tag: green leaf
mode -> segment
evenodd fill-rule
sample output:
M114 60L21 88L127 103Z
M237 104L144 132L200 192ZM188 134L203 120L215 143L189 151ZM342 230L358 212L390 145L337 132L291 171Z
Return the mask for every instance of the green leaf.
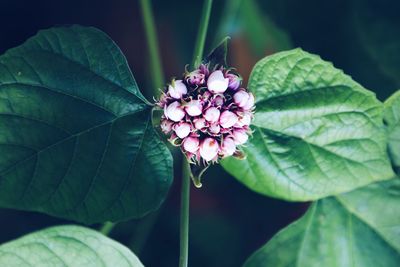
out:
M398 91L386 100L384 107L384 119L388 127L388 131L389 139L388 137L389 147L388 145L389 150L389 154L395 169L396 169L397 174L400 174L400 91Z
M204 59L203 63L208 64L209 64L210 69L213 69L215 67L222 66L226 67L227 63L226 59L227 57L228 43L230 39L230 37L225 37L216 48L213 49L208 56Z
M169 151L159 139L150 121L151 108L140 93L123 54L110 38L97 29L74 26L41 31L22 45L10 50L0 57L0 206L4 207L42 212L55 216L86 223L123 220L132 217L140 217L158 208L165 197L172 180L172 160Z
M300 219L278 233L264 246L253 254L243 266L247 267L259 267L263 266L286 267L292 266L303 267L348 267L358 266L367 267L398 267L400 260L400 216L400 179L392 179L392 180L374 184L346 194L317 201L310 207L308 212Z
M42 230L25 236L13 241L0 246L0 265L10 267L51 267L55 266L74 267L82 266L89 267L96 267L100 266L105 267L142 267L143 265L135 255L126 247L91 229L77 226L59 226Z
M253 137L244 149L247 158L241 161L231 157L223 161L224 168L252 190L270 196L290 200L303 201L312 200L349 191L376 181L392 178L393 174L386 151L386 137L383 125L382 105L375 97L373 93L365 89L331 64L299 49L275 54L258 62L252 71L248 87L256 95L256 114L253 125Z

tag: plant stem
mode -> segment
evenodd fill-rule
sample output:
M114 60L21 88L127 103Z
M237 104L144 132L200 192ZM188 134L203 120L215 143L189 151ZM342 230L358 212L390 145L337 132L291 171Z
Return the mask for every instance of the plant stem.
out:
M99 230L101 233L107 236L108 236L115 226L116 224L117 223L107 222L102 225L102 226Z
M182 164L182 176L181 199L181 206L180 229L180 252L179 267L188 267L188 254L189 232L189 223L190 189L190 169L189 164L185 157L183 157Z
M205 0L203 7L201 20L200 21L199 29L195 45L195 48L193 58L192 66L193 68L197 68L201 63L203 56L203 54L205 42L211 11L212 4L213 0Z
M156 31L153 14L151 6L151 0L140 0L140 3L143 21L144 26L147 40L149 56L150 60L151 82L153 96L158 98L159 90L164 84L164 79L161 61L160 56Z
M179 267L188 267L188 256L189 234L189 218L190 196L190 180L191 172L190 168L189 163L183 155L182 162L182 177L181 200L181 206L180 229L180 250ZM201 64L207 32L211 10L212 4L212 0L205 0L203 7L195 48L193 58L192 67L195 68Z

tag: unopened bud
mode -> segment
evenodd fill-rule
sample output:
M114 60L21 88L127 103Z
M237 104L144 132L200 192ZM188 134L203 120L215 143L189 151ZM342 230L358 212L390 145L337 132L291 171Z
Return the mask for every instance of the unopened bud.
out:
M212 92L213 93L223 93L227 90L229 82L229 79L224 77L222 71L218 70L216 71L214 71L209 77L207 82L208 90Z
M198 100L192 100L186 104L185 107L186 112L191 116L197 116L201 114L202 114L202 105L200 101Z
M219 150L219 146L217 141L215 139L211 138L208 138L204 139L200 146L200 153L201 157L207 161L210 161L216 158L217 155Z
M212 123L218 121L220 116L220 110L214 107L210 107L212 108L207 109L204 115L204 118L208 121Z
M192 153L196 153L199 148L199 139L195 137L188 137L184 139L183 144L183 148L188 152Z
M180 99L183 95L187 94L187 88L185 84L184 84L182 80L174 80L171 85L168 86L168 92L170 96L176 99Z
M172 102L170 105L165 107L164 110L164 115L169 119L175 122L179 122L185 117L185 113L182 108L179 102Z
M220 124L223 128L227 128L231 127L237 123L238 122L238 118L237 115L230 111L227 110L223 112L222 113L219 119L220 123Z
M191 127L189 123L183 122L174 125L174 130L177 136L182 139L188 136L191 131Z

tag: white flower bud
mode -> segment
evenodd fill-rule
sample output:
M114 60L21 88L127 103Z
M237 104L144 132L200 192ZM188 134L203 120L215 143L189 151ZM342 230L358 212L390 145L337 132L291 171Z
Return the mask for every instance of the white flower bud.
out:
M251 110L253 108L255 101L254 95L251 93L249 93L249 98L245 105L243 107L244 110Z
M198 115L202 114L202 105L200 101L198 100L192 100L185 105L185 110L189 115L193 117L194 116L200 116Z
M200 154L203 159L207 161L210 161L214 159L217 155L219 150L219 146L217 140L214 139L209 137L209 138L204 139L200 146Z
M212 123L218 121L220 116L220 112L217 108L213 107L212 107L208 109L207 109L204 115L204 118L208 121Z
M196 153L199 148L199 139L195 137L188 137L184 139L183 144L183 148L188 152L192 153Z
M240 117L238 121L234 126L235 127L240 127L247 126L251 124L252 117L252 113L248 111L245 111Z
M206 121L204 118L199 118L194 120L194 124L196 129L201 130L205 128L207 126Z
M185 114L179 102L174 102L169 105L170 106L165 106L164 111L164 115L169 119L175 122L179 122L180 121L184 118Z
M247 142L248 138L247 131L244 129L235 129L233 132L234 141L236 145L241 145Z
M189 134L191 131L191 126L190 124L185 122L181 122L181 123L174 125L174 130L177 136L182 139L189 135Z
M232 138L228 137L223 140L221 149L224 157L233 155L236 150L236 146L234 140Z
M244 107L247 103L249 99L250 95L246 92L243 90L241 90L236 93L235 93L233 97L234 99L235 104L239 106L240 107Z
M183 95L187 94L187 88L185 84L184 84L182 80L174 80L171 85L168 86L168 92L171 97L176 99L180 99Z
M229 82L229 78L225 78L222 72L222 71L219 70L212 72L207 81L207 85L208 89L209 90L213 93L223 93L227 90Z
M220 124L223 128L227 128L231 127L237 123L238 119L237 115L230 111L227 110L223 112L222 113L219 119Z
M220 125L216 123L212 124L209 126L209 132L213 133L214 134L218 134L220 131Z
M163 119L160 126L162 131L166 134L167 134L172 131L173 122L166 119Z

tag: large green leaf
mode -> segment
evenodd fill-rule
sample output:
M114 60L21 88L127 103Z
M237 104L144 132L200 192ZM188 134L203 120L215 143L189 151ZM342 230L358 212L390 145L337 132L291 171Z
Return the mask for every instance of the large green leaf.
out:
M392 178L393 174L386 151L386 137L383 125L382 105L375 97L373 93L365 89L331 64L299 49L275 54L258 62L250 75L249 88L256 96L256 112L253 137L243 151L248 155L243 161L228 157L223 163L224 168L242 182L253 190L266 195L291 200L311 200L348 191L375 181Z
M60 226L42 230L25 236L13 241L0 246L0 266L15 267L52 267L56 266L73 267L142 267L143 265L135 255L127 248L120 244L97 232L87 228L75 226Z
M388 127L388 131L389 139L388 138L389 146L389 152L393 165L399 175L400 171L400 91L398 91L385 101L384 119Z
M172 179L172 159L168 150L159 139L150 122L150 107L140 93L124 56L112 40L99 30L77 26L57 28L42 31L19 47L10 50L0 57L0 206L11 208L44 212L48 214L87 223L122 220L131 217L139 217L157 208L165 197Z
M350 193L317 201L310 207L308 212L303 217L280 232L275 236L263 247L252 255L243 266L247 267L265 267L269 266L280 267L288 267L292 266L301 267L352 267L356 266L365 267L399 267L400 258L400 179L391 179L393 180L373 184Z

